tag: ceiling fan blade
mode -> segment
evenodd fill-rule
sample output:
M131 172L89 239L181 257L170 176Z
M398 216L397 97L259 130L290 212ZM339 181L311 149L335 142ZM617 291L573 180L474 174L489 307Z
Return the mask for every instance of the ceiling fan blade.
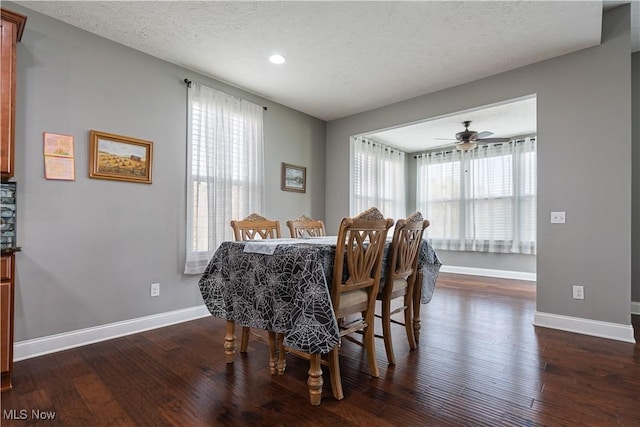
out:
M509 142L512 139L508 138L480 138L475 140L478 142L493 143Z
M431 138L434 140L441 140L452 141L456 141L456 139L452 138Z
M488 131L485 131L478 133L477 138L485 138L491 135L493 135L493 132Z

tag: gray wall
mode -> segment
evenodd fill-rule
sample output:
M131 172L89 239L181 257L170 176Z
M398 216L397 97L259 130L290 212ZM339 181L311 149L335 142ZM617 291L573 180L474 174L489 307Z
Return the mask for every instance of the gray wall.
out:
M537 94L538 120L538 200L537 311L628 325L630 321L631 248L631 90L630 5L624 5L606 13L603 19L603 41L602 45L445 90L327 123L327 178L326 217L328 224L335 225L348 209L349 136L533 94ZM566 225L549 225L550 211L567 211ZM571 286L576 284L585 286L585 300L579 301L571 299Z
M284 221L303 212L323 219L325 183L325 123L319 120L85 32L5 1L2 6L28 16L25 31L17 52L18 64L16 143L16 180L18 184L18 244L24 249L17 255L15 317L15 340L20 341L200 305L202 300L197 287L198 276L183 275L185 243L186 88L183 79L188 78L268 106L264 117L266 193L266 215ZM150 140L154 143L152 185L88 179L88 134L91 129ZM74 135L76 180L71 182L44 180L42 135L44 131ZM308 180L306 194L280 191L280 163L284 162L307 166ZM154 282L161 283L161 295L156 298L149 298L149 285Z
M632 177L632 247L631 251L632 257L632 301L636 302L640 302L640 52L636 52L632 56L632 160L633 168Z

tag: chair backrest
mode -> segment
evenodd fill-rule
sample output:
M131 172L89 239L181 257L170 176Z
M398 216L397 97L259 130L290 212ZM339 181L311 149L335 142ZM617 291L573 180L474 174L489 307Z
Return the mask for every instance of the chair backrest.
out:
M420 248L424 231L430 224L428 220L423 219L421 212L417 212L406 219L400 219L396 223L389 253L387 260L387 269L385 277L384 291L391 292L393 289L393 282L398 279L402 279L407 280L416 270Z
M342 219L338 232L334 264L333 279L331 287L332 302L336 313L340 314L340 300L343 293L360 289L366 290L369 295L368 301L374 304L378 290L381 271L381 264L388 230L394 222L391 218L385 219L377 208L371 208L356 217ZM366 309L358 309L359 312Z
M293 220L288 220L286 223L289 229L291 238L302 238L326 236L324 222L320 220L315 220L305 215L302 215Z
M281 238L280 225L279 220L270 220L253 212L252 214L241 220L232 220L230 224L234 232L234 238L238 241L247 240Z

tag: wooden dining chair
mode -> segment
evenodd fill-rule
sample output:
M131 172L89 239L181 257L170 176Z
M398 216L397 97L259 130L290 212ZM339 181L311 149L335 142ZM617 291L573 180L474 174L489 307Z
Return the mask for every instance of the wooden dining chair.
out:
M325 226L323 221L314 219L305 215L302 215L293 220L288 220L286 223L289 229L291 238L302 238L326 236Z
M270 220L253 212L252 214L241 220L232 220L230 224L234 232L234 237L236 241L277 238L281 238L280 224L278 220ZM247 351L250 332L250 328L243 326L241 339L240 352L245 352Z
M256 213L254 213L241 220L232 220L230 224L234 232L234 237L236 241L260 239L281 238L280 224L278 220L270 220Z
M374 326L375 304L380 280L382 259L388 230L394 224L392 219L386 219L377 208L371 208L352 218L346 217L342 219L338 232L331 288L331 297L335 315L339 322L341 340L351 338L350 340L364 347L367 354L369 372L374 378L379 376L376 359ZM322 359L320 363L329 368L333 395L336 400L344 399L339 364L339 343L329 353L327 359ZM273 346L277 346L281 358L283 354L282 334L270 333L270 345L272 355L276 351ZM293 354L309 358L309 355L292 349L285 349ZM362 332L362 340L354 339L350 335L358 332ZM278 366L284 367L284 363L279 363Z
M411 349L416 349L416 341L414 332L412 311L414 307L414 286L416 282L418 257L424 231L429 225L429 220L424 220L420 212L416 212L406 219L401 219L396 222L390 249L387 258L387 263L384 282L378 291L377 300L381 301L382 314L375 316L382 319L383 335L375 335L383 338L389 365L395 365L395 357L392 343L391 322L405 326L407 338ZM392 300L403 297L402 305L392 310L391 305ZM392 316L400 312L404 312L404 322L394 320Z

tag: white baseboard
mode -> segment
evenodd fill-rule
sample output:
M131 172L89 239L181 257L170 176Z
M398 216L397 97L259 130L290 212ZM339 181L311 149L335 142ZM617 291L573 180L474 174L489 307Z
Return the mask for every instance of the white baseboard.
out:
M209 316L210 314L206 307L202 305L138 318L54 335L14 343L14 361L18 361L102 341L174 324Z
M209 316L207 307L203 305L109 324L18 342L14 343L14 361L19 361L68 349L144 331ZM632 325L623 325L558 315L540 312L536 312L534 318L534 325L628 342L635 343ZM640 315L640 302L632 302L631 313ZM465 273L479 275L478 273Z
M535 311L533 325L593 336L632 343L635 343L634 332L633 326L607 322L597 321L589 319L579 318L540 312Z
M440 267L440 272L460 274L473 275L487 277L491 277L511 279L519 280L536 281L537 277L536 273L489 269L454 266L444 265ZM640 315L640 302L631 301L631 314Z
M490 277L503 278L519 280L536 281L537 276L536 273L502 270L478 268L456 266L442 265L439 272L472 275Z

